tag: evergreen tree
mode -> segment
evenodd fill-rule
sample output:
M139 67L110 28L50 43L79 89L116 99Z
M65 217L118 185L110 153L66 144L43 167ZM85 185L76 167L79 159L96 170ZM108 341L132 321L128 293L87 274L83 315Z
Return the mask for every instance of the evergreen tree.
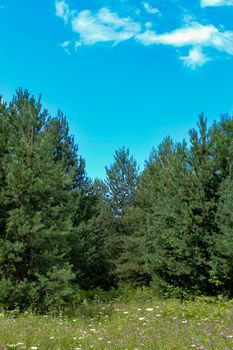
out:
M135 160L129 153L128 148L127 151L124 147L115 152L114 159L114 163L107 167L106 168L106 175L107 197L114 216L120 216L124 215L125 210L127 206L131 203L134 197L137 185L138 179L138 175L139 169Z
M192 191L189 182L190 178L186 163L187 159L187 151L185 143L175 145L170 138L166 138L151 158L148 164L147 178L149 173L153 180L149 189L151 193L149 199L151 203L151 207L147 215L148 216L145 229L146 241L146 266L154 284L159 283L161 287L163 284L182 287L185 288L193 277L191 274L193 261L192 253L190 249L189 224L189 218L188 197Z
M125 237L131 235L131 226L128 222L128 208L133 205L136 191L138 183L139 169L135 160L130 154L128 148L127 151L124 147L115 152L114 159L114 163L107 167L106 168L106 178L105 185L106 183L105 198L106 198L104 208L107 227L109 227L108 234L106 241L110 265L112 265L112 274L116 276L117 274L117 266L121 264L120 257L124 249L124 243Z
M69 250L67 242L67 236L71 229L72 225L73 204L72 203L73 195L71 190L74 182L74 170L66 167L66 158L58 159L52 130L47 122L47 111L42 111L40 100L36 101L27 91L19 90L7 109L7 113L11 130L3 160L3 177L5 177L5 186L2 192L1 203L7 208L5 228L1 232L1 248L0 252L1 274L0 298L2 303L12 308L18 305L23 307L33 303L42 303L48 308L53 301L61 301L69 295L71 291L69 285L73 275L66 256ZM1 123L5 122L1 117Z
M69 237L69 244L71 248L70 257L76 276L75 280L81 288L87 290L100 287L101 288L107 289L112 286L113 280L110 271L110 267L108 259L108 254L106 242L110 228L109 222L110 217L110 213L106 210L104 198L105 186L101 181L95 180L94 184L87 182L87 187L83 186L83 192L76 191L78 198L76 198L76 211L73 220L73 229Z
M218 210L218 214L217 219L220 231L220 234L216 237L215 242L215 254L212 258L211 282L215 285L217 292L226 292L232 295L233 285L233 180L232 176L224 181L219 192L220 196L220 200Z
M218 233L215 237L214 243L215 243L212 255L210 277L210 281L215 288L216 292L226 292L232 295L233 279L232 248L233 250L233 219L232 215L233 211L233 167L232 169L233 161L233 117L225 116L221 118L220 122L215 124L215 137L216 143L214 155L215 167L215 174L216 180L220 184L219 189L215 194L219 197L216 221L219 229Z

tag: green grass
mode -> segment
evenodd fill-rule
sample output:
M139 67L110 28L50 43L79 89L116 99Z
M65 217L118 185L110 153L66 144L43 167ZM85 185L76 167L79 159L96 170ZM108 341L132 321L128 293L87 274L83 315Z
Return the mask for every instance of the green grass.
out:
M193 301L181 302L175 299L162 299L147 295L141 298L136 295L135 297L115 299L106 303L97 299L88 303L85 299L81 305L77 306L72 316L57 315L56 317L51 315L39 316L28 312L23 314L11 313L0 313L0 349L64 349L68 350L81 349L102 349L157 350L206 349L205 350L217 349L221 350L233 349L233 302L208 298L200 298Z

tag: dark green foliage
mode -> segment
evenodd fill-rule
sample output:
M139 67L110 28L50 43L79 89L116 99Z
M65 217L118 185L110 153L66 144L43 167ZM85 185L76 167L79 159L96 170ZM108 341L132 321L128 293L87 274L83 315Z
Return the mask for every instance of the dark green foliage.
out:
M135 194L137 186L139 169L135 160L129 153L128 148L127 151L124 147L115 152L114 159L114 163L107 167L106 168L106 174L107 198L111 208L114 216L120 216L124 215L125 210L128 205L131 204Z
M82 289L86 290L100 287L106 289L112 287L112 278L110 272L110 268L108 260L108 253L106 247L106 242L109 232L110 224L109 226L108 219L109 214L105 209L103 192L105 187L102 182L96 180L94 184L88 183L86 194L84 192L80 198L77 194L75 201L77 205L73 223L73 229L69 237L69 244L71 249L70 254L71 262L74 268L76 275L76 281Z
M151 279L150 275L147 270L145 265L146 263L146 254L145 223L145 214L143 210L138 206L137 207L135 201L135 206L128 207L126 212L122 220L122 225L124 226L126 234L122 237L122 250L119 256L117 261L116 272L118 277L121 284L129 284L132 286L148 285Z
M216 171L216 177L221 180L221 185L217 195L219 196L219 200L216 219L219 231L215 238L215 243L211 265L211 281L217 292L223 292L224 291L232 294L233 286L233 118L224 117L216 127L216 132L218 139L215 156L217 168Z
M114 163L107 167L106 168L106 179L104 192L105 196L104 215L109 223L108 225L109 229L106 238L106 247L108 254L108 259L112 268L112 274L118 279L122 280L122 272L125 274L122 270L122 263L124 264L125 257L123 257L124 253L131 254L126 247L126 239L134 232L132 224L133 217L129 213L129 208L133 206L138 183L138 178L139 168L133 156L130 156L129 150L124 148L124 147L114 153Z
M214 253L212 256L211 266L212 268L210 272L211 277L210 281L218 292L231 292L233 287L233 183L232 178L228 177L223 183L219 192L220 197L217 215L217 221L219 229L219 233L215 238L215 246Z
M37 100L26 91L20 89L8 105L0 101L0 305L10 309L32 307L41 311L63 307L72 301L73 295L78 301L77 292L79 288L86 290L98 288L108 289L122 285L139 286L150 285L157 289L182 295L187 292L212 294L223 293L232 294L233 286L233 126L233 118L225 116L208 128L204 115L200 116L197 129L191 129L189 142L175 143L168 137L152 152L141 175L135 160L124 147L115 152L114 161L106 170L106 179L91 181L85 172L85 161L79 154L74 138L70 134L65 116L60 111L55 118L42 109L40 98Z
M58 141L58 134L62 132L61 128L54 129L50 126L55 120L59 122L60 118L47 120L47 112L41 110L40 100L36 101L27 91L19 90L10 105L6 109L7 120L10 131L6 143L5 152L2 162L2 172L5 184L1 192L1 204L5 212L5 223L0 235L1 282L6 290L1 296L1 303L6 304L12 308L18 305L22 307L47 298L51 300L54 296L52 285L53 276L56 270L55 288L59 294L59 275L61 275L61 283L64 284L64 277L68 286L73 277L69 264L65 264L68 251L67 238L72 226L73 204L72 202L75 164L68 167L66 163L67 156L62 154L63 140ZM1 118L0 123L6 123L5 118ZM46 288L46 280L51 287Z
M170 138L166 138L157 151L153 151L140 180L136 196L137 208L134 206L134 213L141 211L141 219L132 235L132 239L127 238L126 251L122 254L130 269L134 268L134 283L137 279L135 275L140 276L140 272L146 271L148 277L144 283L152 278L154 286L166 288L171 286L185 290L189 289L197 292L216 293L216 284L213 277L214 271L213 266L216 266L216 257L221 246L218 241L221 237L217 220L219 197L219 187L229 173L230 165L232 161L232 118L223 118L219 124L215 123L209 130L206 121L201 114L197 130L190 130L190 147L184 144L174 144ZM228 207L232 201L228 198ZM126 278L128 272L123 270ZM229 229L229 221L225 220ZM228 232L228 238L232 235Z

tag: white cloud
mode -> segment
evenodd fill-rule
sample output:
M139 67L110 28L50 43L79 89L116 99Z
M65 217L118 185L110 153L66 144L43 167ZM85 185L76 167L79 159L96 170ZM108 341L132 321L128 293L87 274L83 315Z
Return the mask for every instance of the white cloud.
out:
M233 6L233 0L201 0L201 7L208 7L225 6Z
M218 31L212 38L211 46L221 51L228 53L228 54L233 55L233 31L229 31L221 32Z
M210 60L203 52L203 48L209 47L233 56L233 31L227 31L223 32L218 29L212 25L207 25L205 26L195 22L180 28L168 33L160 34L150 30L147 30L143 33L137 34L136 39L144 45L167 45L177 47L182 47L191 46L188 56L181 56L180 59L182 59L185 65L191 68L195 68L204 64Z
M187 26L182 27L171 32L162 34L158 34L154 31L148 30L141 34L137 35L137 38L142 44L147 45L158 44L171 45L176 47L180 47L188 45L203 45L210 41L213 35L217 33L218 31L214 26L210 25L204 26L196 22L195 22Z
M202 66L210 60L207 56L203 54L202 49L199 47L192 47L194 48L190 49L188 56L180 56L180 59L183 60L185 66L186 66L192 69L196 69L198 67Z
M61 45L69 55L71 46L75 50L84 45L93 45L99 43L109 43L116 45L117 43L132 39L145 46L154 45L166 45L181 48L189 47L189 52L187 56L179 56L185 65L191 68L195 68L204 64L210 59L204 53L205 48L211 48L213 53L213 49L220 51L233 56L233 31L227 31L222 28L218 28L213 25L204 25L199 23L189 16L186 22L181 27L169 32L162 33L158 33L152 30L152 22L147 22L141 23L134 20L130 17L121 17L116 13L105 7L101 8L96 12L88 10L84 10L80 12L70 10L69 6L63 1L56 1L55 3L57 16L62 18L64 22L69 24L73 32L77 34L77 38L74 42L66 41Z
M192 46L207 47L211 47L217 50L224 52L228 54L233 55L233 31L228 31L222 32L212 25L207 25L205 26L195 22L188 25L175 30L171 32L162 34L158 34L150 30L147 30L143 33L137 35L137 38L142 44L147 45L157 44L170 45L176 47Z
M67 5L65 1L56 1L55 4L56 15L59 17L61 17L64 21L66 23L68 22L70 14L70 10L69 5Z
M154 14L161 15L161 14L158 8L154 8L147 2L143 2L143 5L146 11L150 14Z
M71 46L71 41L66 41L61 44L60 45L69 56L71 54L69 48L70 44Z
M134 37L138 33L141 31L141 27L140 23L134 22L130 17L123 18L119 17L116 13L111 12L108 8L102 8L95 14L88 10L85 10L77 14L73 15L71 22L72 27L73 31L79 34L82 44L91 45L95 44L99 42L113 42L115 45L119 42L127 40Z

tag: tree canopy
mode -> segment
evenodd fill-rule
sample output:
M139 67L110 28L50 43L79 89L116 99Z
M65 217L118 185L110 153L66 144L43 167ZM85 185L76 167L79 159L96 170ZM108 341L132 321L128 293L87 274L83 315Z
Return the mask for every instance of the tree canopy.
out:
M106 178L91 180L86 173L85 161L79 153L78 147L70 133L66 117L59 111L55 117L42 108L41 98L36 100L27 90L19 89L10 103L0 102L0 305L12 309L16 307L25 308L29 306L44 310L70 301L79 289L110 288L124 284L138 286L148 285L163 292L175 291L210 294L224 293L232 294L233 286L233 150L233 117L223 116L210 126L201 114L196 127L189 132L189 140L175 143L170 137L166 137L157 148L153 149L141 172L129 150L123 147L115 152L113 163L106 167Z

